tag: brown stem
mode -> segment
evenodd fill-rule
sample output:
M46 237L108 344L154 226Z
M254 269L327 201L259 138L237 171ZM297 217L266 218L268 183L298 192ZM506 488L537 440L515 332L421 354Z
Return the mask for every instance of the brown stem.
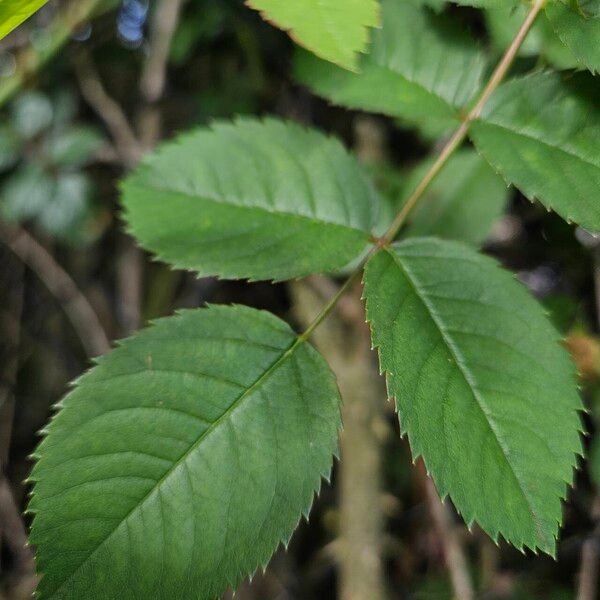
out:
M160 115L157 105L162 98L166 87L166 79L169 51L181 12L184 0L159 0L152 19L148 54L145 62L140 81L140 90L143 102L139 117L139 135L145 149L152 149L160 137L161 122Z
M581 554L580 566L577 578L577 600L596 600L598 597L598 573L600 566L600 496L596 495L592 507L592 516L597 523L591 535L583 544Z
M598 571L600 568L600 495L596 494L592 507L592 517L596 520L597 524L591 536L584 543L582 547L578 580L577 600L596 600L598 596ZM600 244L592 249L594 262L593 267L593 273L595 285L595 297L597 313L597 325L600 329Z
M382 542L384 535L384 520L381 499L381 456L380 441L377 434L380 428L385 390L369 349L369 332L364 320L359 286L355 285L332 318L315 333L314 340L336 374L344 402L342 409L344 427L341 437L341 461L339 467L340 484L339 489L340 533L338 560L339 568L339 599L344 600L382 600L386 597L382 561ZM300 323L309 323L322 303L324 295L329 295L335 284L327 279L314 277L290 285L294 312Z
M403 207L384 236L385 243L391 243L404 224L408 216L422 197L429 186L465 139L472 122L480 116L483 109L496 89L506 76L518 52L537 17L545 4L547 0L535 0L532 8L500 62L476 103L464 119L460 126L448 141L435 162L423 178Z
M20 260L35 273L60 304L79 337L86 352L89 356L96 356L106 353L110 348L110 342L95 311L85 296L79 289L74 281L39 242L23 229L10 229L0 224L0 238Z
M141 147L121 107L106 91L95 66L87 50L81 49L76 56L74 61L76 73L82 95L104 123L114 141L115 147L125 167L129 169L133 168L140 160L142 153Z
M445 559L454 592L454 597L458 600L474 600L475 594L471 577L469 573L468 562L462 544L447 507L441 501L433 481L426 472L423 462L417 464L423 484L426 502L438 536L443 547Z
M376 251L392 242L404 224L407 218L441 170L465 139L472 122L479 117L483 108L497 87L505 77L528 33L547 0L535 0L532 8L511 44L504 55L478 100L463 122L444 147L436 161L423 178L393 221L388 230L374 245L367 256L352 274L346 283L326 305L308 327L301 337L306 340L330 313L336 305L339 300L359 277L366 262Z
M12 431L15 403L14 388L16 384L19 362L19 350L21 335L21 323L23 304L23 266L19 264L17 269L11 269L12 275L3 282L6 287L3 294L2 303L7 312L6 317L3 321L3 332L9 342L3 345L6 350L6 356L3 356L3 366L0 383L0 474L8 462Z
M35 567L33 553L27 543L27 533L17 505L15 501L8 481L0 473L0 535L9 550L13 564L13 570L14 576L9 578L8 587L19 594L14 597L31 597L36 586Z
M138 153L152 150L161 136L161 116L158 104L164 93L166 81L169 51L181 11L183 0L159 0L152 19L148 52L142 71L139 84L142 101L138 116L138 133L136 141ZM130 334L140 326L142 318L143 286L143 271L144 261L142 253L129 237L123 237L120 243L119 259L117 265L117 285L119 292L120 309L122 326L125 334ZM126 166L133 167L138 160ZM135 137L132 131L131 137Z

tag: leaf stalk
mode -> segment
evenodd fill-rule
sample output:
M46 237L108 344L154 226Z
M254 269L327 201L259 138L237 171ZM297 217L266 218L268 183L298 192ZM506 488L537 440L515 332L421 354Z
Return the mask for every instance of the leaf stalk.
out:
M422 198L430 185L466 138L471 124L480 117L483 109L495 91L506 76L528 34L545 5L547 0L534 0L531 9L474 105L467 114L458 128L444 146L437 159L425 175L394 219L388 229L382 237L371 241L375 244L365 258L333 297L323 308L312 323L300 336L300 341L306 340L331 312L335 307L340 299L350 288L360 275L366 263L371 257L375 253L392 242L405 223L409 215Z

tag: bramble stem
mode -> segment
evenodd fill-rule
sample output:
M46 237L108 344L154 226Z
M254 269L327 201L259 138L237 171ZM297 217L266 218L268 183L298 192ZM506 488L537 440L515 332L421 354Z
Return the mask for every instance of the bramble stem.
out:
M505 77L528 33L545 4L546 0L536 0L517 34L501 60L477 102L464 119L460 126L452 136L442 150L438 158L424 177L396 217L383 239L386 244L391 243L404 224L407 218L431 183L466 138L471 123L478 118L493 93Z
M351 286L361 273L364 266L370 257L382 247L390 245L406 221L408 217L432 182L466 138L470 126L473 121L479 118L483 109L508 72L537 17L546 4L546 0L535 0L530 11L475 104L468 113L459 127L448 141L435 162L425 175L399 212L386 232L371 249L369 253L337 293L327 304L304 333L300 336L302 340L307 339L320 324L331 312L339 300Z

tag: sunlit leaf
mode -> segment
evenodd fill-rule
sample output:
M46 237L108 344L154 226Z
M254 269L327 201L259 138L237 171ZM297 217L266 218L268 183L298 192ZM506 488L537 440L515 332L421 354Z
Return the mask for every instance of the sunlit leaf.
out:
M379 25L379 5L377 0L284 0L247 0L248 5L260 11L264 18L289 33L295 41L321 57L349 69L357 69L358 54L366 51L369 42L370 28Z

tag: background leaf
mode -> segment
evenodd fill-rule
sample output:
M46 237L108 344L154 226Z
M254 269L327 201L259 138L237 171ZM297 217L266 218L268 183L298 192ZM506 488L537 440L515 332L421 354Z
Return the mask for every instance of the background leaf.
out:
M253 8L260 11L263 17L289 33L294 40L316 54L345 68L352 69L357 68L357 55L367 49L370 27L376 27L379 23L379 5L377 0L287 0L283 3L279 0L247 0L247 4Z
M101 359L65 399L37 451L39 458L31 478L36 482L30 510L36 513L31 538L38 548L38 566L44 575L39 586L40 598L68 600L139 597L169 600L213 599L267 562L281 541L287 544L301 515L307 515L322 478L329 476L340 424L339 396L333 375L317 351L297 338L287 325L270 314L243 307L214 307L184 313L156 322Z
M539 55L549 63L560 69L567 69L577 67L580 63L569 49L560 39L547 19L539 16L525 40L519 52L520 56L533 57ZM521 4L517 6L505 6L488 9L485 13L486 21L494 48L498 54L503 53L510 44L520 26L525 20L528 10L527 5Z
M96 130L90 127L72 127L63 132L60 132L52 136L48 141L48 147L47 149L48 157L55 166L74 168L86 165L103 144L104 140L101 134Z
M383 28L375 32L371 51L361 60L359 73L350 73L318 59L306 53L299 53L296 60L295 71L297 79L320 95L340 105L391 115L421 125L431 135L438 135L457 125L459 121L459 112L473 97L480 87L485 61L474 40L447 18L421 6L419 0L383 0Z
M424 236L433 235L446 239L462 241L478 246L486 240L493 225L505 211L509 197L509 191L505 183L477 153L469 149L464 149L453 156L438 175L412 214L405 234L411 236ZM433 159L421 163L408 177L404 190L403 204L432 165Z
M507 82L498 89L484 109L480 119L472 124L470 134L477 147L493 167L531 199L536 199L569 221L573 221L593 231L600 230L600 155L597 150L600 137L600 101L597 91L597 82L588 74L564 75L549 73L537 73Z
M579 5L579 10L572 6L567 6L559 2L548 3L546 7L546 14L556 33L579 61L583 65L596 74L600 71L600 0L580 0Z
M49 0L0 0L0 40L4 37L44 5Z
M50 99L42 93L34 92L28 92L19 97L12 107L12 125L18 134L26 139L32 138L39 134L46 129L50 127L53 117L53 108Z
M373 186L339 142L298 125L270 119L264 121L239 119L233 124L218 123L210 129L201 129L165 146L145 163L123 186L123 199L130 228L142 245L177 267L194 269L204 276L216 275L229 278L282 279L342 268L364 250L377 217L378 199Z
M378 253L366 265L365 292L374 345L379 348L381 369L386 373L389 395L396 399L402 430L409 435L414 458L422 455L442 497L448 494L469 525L475 520L496 540L499 533L517 547L538 548L553 555L558 526L562 519L561 503L572 480L577 453L581 453L579 409L581 405L575 385L574 368L558 341L558 335L539 307L509 273L501 270L493 261L458 243L417 237Z

